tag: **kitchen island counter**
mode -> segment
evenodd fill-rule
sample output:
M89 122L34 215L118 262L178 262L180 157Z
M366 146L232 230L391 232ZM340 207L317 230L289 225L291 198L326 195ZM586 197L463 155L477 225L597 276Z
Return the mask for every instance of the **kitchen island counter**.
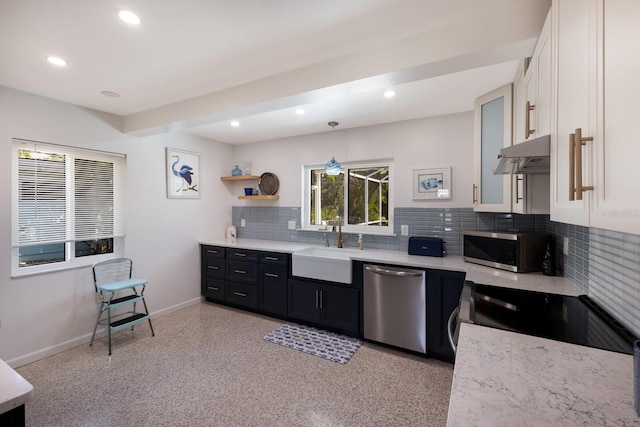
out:
M20 410L20 407L30 400L33 394L33 386L7 364L0 359L0 425L4 425L5 421L10 424L12 423L14 418L6 418L10 413L10 411Z
M483 284L573 296L584 294L576 286L564 277L556 276L546 276L539 272L529 273L514 273L465 262L461 256L453 256L435 257L411 255L405 252L374 249L366 249L351 252L350 260L357 261L390 264L399 266L466 272L466 280ZM224 239L200 240L201 245L207 245L289 253L314 247L321 247L323 246L310 244L256 239L237 239L236 244L227 244Z
M452 427L463 426L511 426L518 425L541 426L556 425L571 426L594 425L640 425L640 419L635 412L633 402L633 356L495 329L476 325L463 323L460 330L449 408L447 425Z

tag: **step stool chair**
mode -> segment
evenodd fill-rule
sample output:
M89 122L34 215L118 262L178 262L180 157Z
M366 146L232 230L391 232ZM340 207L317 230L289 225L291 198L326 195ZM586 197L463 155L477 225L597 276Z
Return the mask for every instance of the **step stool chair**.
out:
M99 325L103 325L107 328L109 355L111 355L111 333L130 327L133 331L134 325L148 321L153 337L155 335L145 300L144 291L147 283L146 279L132 278L132 260L128 258L119 258L96 263L92 266L95 291L100 300L100 307L90 344L92 345ZM111 310L132 303L132 310L122 313L114 314ZM144 311L137 311L136 307L137 302L142 302Z

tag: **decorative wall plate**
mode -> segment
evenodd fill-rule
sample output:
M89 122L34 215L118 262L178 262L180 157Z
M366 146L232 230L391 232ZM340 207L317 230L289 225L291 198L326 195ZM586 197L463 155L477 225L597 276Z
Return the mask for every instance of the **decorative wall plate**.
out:
M261 194L266 195L275 195L279 188L279 181L276 175L269 172L264 172L260 177L258 185Z

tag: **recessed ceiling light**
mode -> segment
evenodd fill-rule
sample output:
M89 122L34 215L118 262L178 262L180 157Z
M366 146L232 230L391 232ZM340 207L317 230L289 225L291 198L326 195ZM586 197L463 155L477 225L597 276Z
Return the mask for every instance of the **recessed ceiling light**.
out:
M241 124L236 120L232 120L230 123L230 125L234 127L237 127Z
M384 97L389 98L391 98L395 96L396 94L397 93L393 90L388 90L384 92Z
M305 114L305 110L301 108L297 108L296 107L295 112L297 115L301 115Z
M112 91L105 90L100 92L103 95L109 97L113 97L115 98L120 97L120 94L117 93Z
M53 56L47 56L46 59L48 62L54 65L58 66L63 67L67 65L67 61L59 57Z
M123 22L134 25L138 25L141 23L141 19L134 13L130 11L125 10L121 10L119 11L118 12L118 16Z

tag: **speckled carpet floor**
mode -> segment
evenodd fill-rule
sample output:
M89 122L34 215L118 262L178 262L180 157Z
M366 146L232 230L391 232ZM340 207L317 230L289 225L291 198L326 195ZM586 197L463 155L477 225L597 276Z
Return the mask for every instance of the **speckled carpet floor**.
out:
M209 303L202 303L152 320L157 336L151 337L149 330L141 325L132 333L128 331L115 334L111 359L107 354L106 337L91 346L83 345L19 368L18 372L34 386L34 397L26 406L26 426L380 426L445 426L453 369L452 365L365 342L345 365L275 345L262 338L283 323L278 320Z

